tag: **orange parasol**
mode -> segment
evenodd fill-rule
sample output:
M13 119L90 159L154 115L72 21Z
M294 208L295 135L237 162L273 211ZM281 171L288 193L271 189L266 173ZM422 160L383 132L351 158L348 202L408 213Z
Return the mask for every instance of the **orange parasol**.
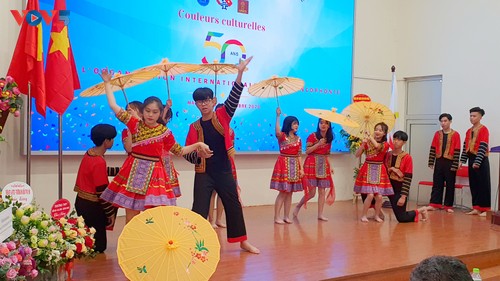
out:
M186 63L170 62L165 58L158 64L142 68L138 70L138 72L145 71L155 71L155 70L159 71L161 75L165 77L167 88L168 99L170 99L170 95L169 82L168 76L173 76L184 73L188 72L192 72L196 70L200 67L198 64L190 64Z
M125 97L126 102L128 105L128 99L125 92L125 88L126 88L140 84L150 80L161 74L160 70L152 69L154 70L142 71L137 71L130 73L122 75L116 72L110 82L113 91L121 90ZM105 86L104 81L100 83L95 85L88 88L80 93L80 97L88 97L100 95L105 93Z
M336 112L336 108L332 108L332 110L314 109L304 109L306 112L316 117L329 121L329 122L339 124L343 126L354 127L359 127L360 125L354 121L347 117L343 115Z
M199 215L187 209L174 206L164 206L146 210L139 214L126 224L118 240L117 251L119 264L126 277L132 281L139 280L208 280L215 271L220 258L220 246L217 235L208 221Z
M289 77L284 77L272 76L271 78L264 80L250 86L248 90L249 94L259 97L276 97L279 108L279 103L278 96L288 95L296 92L302 89L305 83L302 79Z
M215 59L214 63L207 63L199 64L197 69L191 71L189 72L200 74L204 74L209 75L214 74L215 76L215 88L214 93L216 97L217 89L217 75L222 74L234 74L238 73L238 69L235 64L218 63L217 59L216 61Z
M382 104L374 102L356 102L351 104L342 111L342 114L351 120L356 122L361 126L357 127L342 126L344 130L351 135L362 139L365 137L365 133L373 134L375 124L382 122L386 123L389 128L389 132L395 124L395 117L393 112L386 106Z

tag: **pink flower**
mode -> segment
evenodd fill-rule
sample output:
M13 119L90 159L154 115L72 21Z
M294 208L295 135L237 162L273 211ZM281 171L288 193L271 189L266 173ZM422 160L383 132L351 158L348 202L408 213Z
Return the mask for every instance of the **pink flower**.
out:
M17 276L17 272L16 270L11 268L11 269L8 270L6 274L7 279L13 279Z
M0 110L4 111L9 109L10 107L9 103L6 101L2 102L0 102Z
M6 76L6 78L5 79L7 83L11 83L15 81L14 80L11 76Z
M21 93L21 92L18 87L15 87L12 89L15 95L19 96Z
M17 110L14 112L14 116L17 117L21 116L20 115L20 111L18 110Z
M17 255L12 255L10 258L12 263L15 264L19 262Z
M12 241L10 241L5 244L7 244L7 248L10 250L12 250L16 249L16 244Z
M34 277L38 276L38 271L35 269L34 268L31 272L31 277L36 278Z
M31 256L32 254L32 249L29 247L24 247L24 251L25 255L27 255Z

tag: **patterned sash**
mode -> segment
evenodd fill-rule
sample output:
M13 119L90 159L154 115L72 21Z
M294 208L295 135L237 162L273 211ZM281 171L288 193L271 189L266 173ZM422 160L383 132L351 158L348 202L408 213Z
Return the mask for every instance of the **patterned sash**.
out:
M134 157L134 161L132 165L126 188L127 191L142 195L145 195L148 189L154 169L156 160L150 161L153 159L140 159L142 158L147 158L142 156L132 154L135 158Z
M382 163L380 162L367 162L367 182L370 184L380 184L381 175L382 169Z
M316 173L316 177L321 178L326 178L327 176L327 171L326 156L324 155L314 155L315 159L316 167L315 165Z

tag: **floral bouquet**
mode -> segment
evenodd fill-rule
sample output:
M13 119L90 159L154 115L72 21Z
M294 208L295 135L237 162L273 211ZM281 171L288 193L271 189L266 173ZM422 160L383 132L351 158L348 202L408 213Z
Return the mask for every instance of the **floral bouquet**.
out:
M13 203L13 224L14 232L11 237L11 239L21 244L29 245L33 251L33 257L35 260L39 271L43 273L48 271L52 271L60 265L66 262L61 254L68 250L70 246L63 237L60 227L55 222L50 215L38 209L37 205L29 205L23 206L19 203Z
M22 108L23 102L20 96L21 93L17 86L17 84L11 76L8 76L4 78L0 78L0 90L1 88L0 97L0 116L3 111L7 111L14 114L15 118L20 116L20 109Z
M27 277L35 278L38 274L35 261L32 256L32 249L29 247L20 245L18 246L15 242L11 241L6 243L0 243L0 280L26 280Z
M61 234L63 239L68 243L69 247L66 251L62 252L62 257L68 261L72 260L73 258L94 257L95 255L94 249L95 241L94 237L95 229L91 227L86 226L84 220L82 216L75 217L76 213L74 210L69 216L69 218L64 217L60 219L56 223L61 230Z
M359 138L355 136L351 135L344 130L341 130L340 133L343 138L344 138L346 147L350 149L348 150L352 153L355 153L357 149L358 149L362 142L363 141Z

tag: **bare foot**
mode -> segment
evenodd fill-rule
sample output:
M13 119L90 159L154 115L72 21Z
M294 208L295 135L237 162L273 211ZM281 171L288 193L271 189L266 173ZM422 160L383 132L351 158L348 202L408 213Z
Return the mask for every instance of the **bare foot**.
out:
M363 222L368 222L368 220L366 216L362 216L360 220Z
M482 212L478 215L481 217L486 217L487 216L487 212Z
M375 222L376 221L380 223L385 221L378 216L375 216L374 220L375 218Z
M297 217L300 210L300 209L298 206L294 208L293 215L294 218Z
M327 218L323 216L320 216L319 215L318 220L323 221L328 221L328 218Z
M276 219L274 220L275 224L285 224L284 220L280 219Z
M284 222L288 224L293 224L293 221L288 218L284 218Z
M420 211L421 217L421 221L427 221L428 217L428 215L427 208L424 208L424 209Z
M379 215L379 218L383 220L385 220L385 216L383 212L381 211Z
M454 210L450 208L445 210L447 211L446 212L450 213L454 213Z
M216 226L223 228L226 228L227 227L226 224L225 224L221 222L216 222Z
M471 211L466 213L466 215L478 215L481 213L479 211L474 209L474 210Z
M241 249L242 249L250 253L256 254L260 254L260 250L254 246L250 244L246 239L244 242L243 240L240 244Z
M437 209L432 206L427 206L427 211L434 211Z

